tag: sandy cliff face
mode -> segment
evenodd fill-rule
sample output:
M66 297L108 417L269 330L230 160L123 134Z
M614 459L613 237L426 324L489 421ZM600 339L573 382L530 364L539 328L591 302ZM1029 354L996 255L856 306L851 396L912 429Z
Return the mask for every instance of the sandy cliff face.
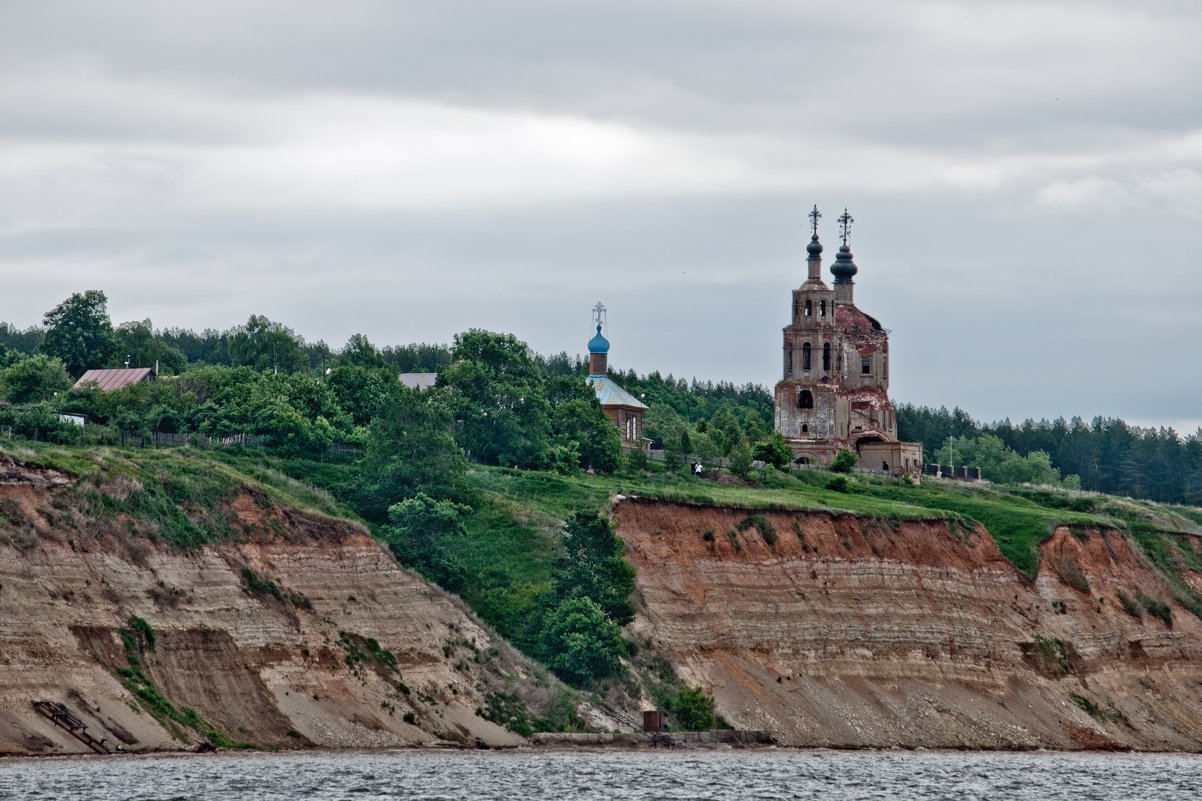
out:
M1123 610L1121 596L1170 600L1159 576L1120 533L1059 529L1042 545L1040 572L1033 583L1012 567L985 530L951 530L941 521L903 523L896 527L850 516L712 508L626 499L613 512L635 568L641 612L634 626L673 662L684 680L713 692L719 712L735 727L771 729L783 744L850 747L1113 748L1202 750L1202 623L1189 611L1171 604L1172 626L1147 613L1138 619ZM776 533L771 545L757 526L746 521L758 513Z
M234 541L185 551L88 533L86 521L70 519L55 500L73 481L53 471L23 468L10 462L0 466L0 511L5 514L0 549L0 753L85 752L84 744L33 711L34 700L64 703L98 740L127 749L190 747L204 738L193 728L156 718L133 695L118 671L130 669L132 652L155 691L180 711L187 707L230 740L269 746L306 745L372 747L446 742L512 744L521 739L474 714L486 704L487 665L522 673L512 650L493 641L452 598L399 567L373 539L350 525L277 507L245 494L234 502L244 526ZM144 640L132 649L120 637L132 614L148 622L156 637L153 650ZM278 590L247 591L246 570L274 583ZM385 649L396 657L395 671L381 655Z

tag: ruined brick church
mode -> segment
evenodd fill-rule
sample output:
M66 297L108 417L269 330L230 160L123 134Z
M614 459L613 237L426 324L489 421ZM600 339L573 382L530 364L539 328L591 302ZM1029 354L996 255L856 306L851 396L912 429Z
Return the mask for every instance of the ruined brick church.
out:
M774 404L775 429L783 435L799 463L830 464L839 450L855 451L861 468L920 479L922 470L922 444L897 441L896 412L888 397L889 354L888 334L879 321L856 308L853 297L854 277L858 271L847 243L853 218L845 211L839 219L842 243L832 267L833 289L821 279L822 248L817 232L820 215L816 207L811 211L812 237L807 247L808 279L793 292L791 322L783 330L783 379L776 385Z

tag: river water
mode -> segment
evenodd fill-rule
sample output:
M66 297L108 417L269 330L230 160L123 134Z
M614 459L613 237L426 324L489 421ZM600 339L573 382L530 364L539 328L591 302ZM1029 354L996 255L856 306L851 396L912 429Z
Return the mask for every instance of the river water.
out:
M918 799L1034 801L1136 799L1140 801L1190 801L1202 798L1202 755L1116 754L801 751L768 749L751 751L449 752L406 750L375 752L319 752L0 759L0 799L70 801L241 801L248 799L300 801L370 801L376 799L477 799L515 801L578 799L821 799L825 801L872 799Z

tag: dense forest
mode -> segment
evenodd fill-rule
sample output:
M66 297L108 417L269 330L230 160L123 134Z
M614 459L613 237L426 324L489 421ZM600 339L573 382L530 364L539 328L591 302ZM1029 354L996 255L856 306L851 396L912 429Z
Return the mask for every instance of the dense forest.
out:
M1029 462L1047 466L1062 476L1076 476L1080 489L1173 503L1202 504L1202 443L1198 431L1184 437L1171 428L1143 428L1129 425L1120 419L1096 417L1088 423L1080 418L1033 421L1027 420L1017 426L1008 420L987 424L976 422L964 411L900 405L898 411L899 437L924 442L926 460L947 464L953 455L957 464L981 465L986 477L998 480L1000 467L1015 454ZM1002 468L1002 478L1009 478Z

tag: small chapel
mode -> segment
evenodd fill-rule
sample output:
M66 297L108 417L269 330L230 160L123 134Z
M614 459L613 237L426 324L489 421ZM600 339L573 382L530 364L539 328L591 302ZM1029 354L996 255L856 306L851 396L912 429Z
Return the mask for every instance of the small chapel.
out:
M622 447L627 448L644 448L643 425L643 415L648 407L640 400L632 395L608 376L608 353L611 345L603 333L606 322L606 309L599 301L593 309L593 321L596 333L588 343L589 359L589 375L587 380L594 390L604 412L619 430Z
M846 211L838 218L842 242L832 267L833 289L822 280L821 266L823 249L818 237L818 220L822 217L816 206L810 213L812 236L807 246L807 279L792 294L791 322L783 328L783 377L774 390L774 426L792 448L796 463L829 465L840 449L856 452L859 468L920 480L922 472L922 444L898 441L895 409L888 397L889 357L888 334L879 321L855 307L853 278L858 271L848 244L852 218Z

